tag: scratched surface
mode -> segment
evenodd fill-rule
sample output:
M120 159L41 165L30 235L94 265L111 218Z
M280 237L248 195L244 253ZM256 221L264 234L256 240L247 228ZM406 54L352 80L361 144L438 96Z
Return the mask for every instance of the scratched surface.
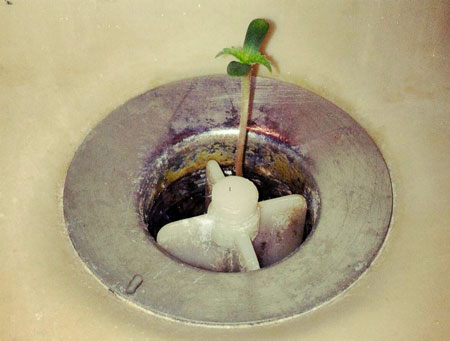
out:
M79 255L91 270L112 291L155 313L175 319L208 324L239 324L263 322L298 315L322 304L348 288L370 265L382 244L388 229L392 207L392 189L387 167L376 146L362 128L341 109L317 95L288 83L262 78L255 79L256 88L250 125L253 132L277 138L302 156L302 168L313 176L320 193L321 213L313 233L294 254L275 266L249 273L228 274L203 271L173 260L160 250L146 233L137 198L153 155L182 140L215 129L231 129L237 125L237 111L240 106L238 81L225 76L207 76L173 83L154 89L129 101L114 111L92 131L78 150L68 171L64 192L64 212L70 237Z

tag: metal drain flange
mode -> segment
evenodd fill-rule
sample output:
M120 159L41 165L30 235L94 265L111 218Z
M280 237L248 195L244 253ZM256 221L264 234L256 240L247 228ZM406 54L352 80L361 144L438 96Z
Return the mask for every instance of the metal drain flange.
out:
M64 191L64 213L70 237L77 252L92 272L112 291L154 313L175 319L197 323L231 325L265 322L299 315L331 299L349 287L370 265L385 239L392 211L392 190L388 170L381 154L367 133L344 111L321 97L291 84L264 78L253 79L256 87L250 125L253 134L287 147L300 156L301 162L291 167L300 167L306 178L310 178L316 191L309 203L315 213L313 230L297 251L279 263L263 269L246 273L221 273L201 270L175 260L158 247L146 229L142 214L142 183L148 180L148 170L159 168L151 162L164 160L165 151L186 140L194 144L198 135L200 140L225 141L237 133L237 112L240 106L240 81L226 76L208 76L175 82L152 90L129 101L114 111L92 130L76 153L67 174ZM146 189L152 193L160 190L161 183L146 182ZM196 162L197 168L205 164L209 157L202 154ZM232 154L232 149L224 152Z

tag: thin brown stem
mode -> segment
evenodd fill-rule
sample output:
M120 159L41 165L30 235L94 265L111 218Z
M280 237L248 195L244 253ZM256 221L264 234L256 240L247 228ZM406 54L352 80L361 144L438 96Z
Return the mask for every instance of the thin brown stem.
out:
M235 161L235 170L237 176L243 176L243 165L245 145L246 144L248 116L249 106L249 101L251 81L251 77L252 69L247 75L241 77L241 111L238 142Z

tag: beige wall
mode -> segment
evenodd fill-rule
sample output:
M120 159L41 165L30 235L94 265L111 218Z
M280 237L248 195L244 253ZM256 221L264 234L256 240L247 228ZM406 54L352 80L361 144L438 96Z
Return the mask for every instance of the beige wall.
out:
M0 8L0 339L36 340L61 339L166 339L188 337L205 340L212 337L273 338L312 340L442 340L450 338L449 206L450 180L450 40L450 1L204 1L85 1L11 0L12 6L1 0ZM370 270L348 291L330 304L298 318L279 324L232 330L188 326L155 317L123 302L111 294L86 270L73 249L65 230L61 205L62 188L66 170L76 149L90 129L121 103L157 85L187 77L225 72L228 60L212 58L222 47L241 44L248 21L256 17L266 17L276 24L266 50L279 67L270 77L296 83L322 95L347 111L367 130L382 150L391 171L395 194L393 223L386 245ZM259 75L268 76L262 68Z

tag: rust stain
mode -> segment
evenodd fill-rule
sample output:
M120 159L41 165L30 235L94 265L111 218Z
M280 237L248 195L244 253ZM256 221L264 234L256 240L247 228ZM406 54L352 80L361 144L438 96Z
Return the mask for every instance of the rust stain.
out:
M247 126L247 131L255 132L256 133L275 138L285 143L289 143L288 139L284 136L278 132L272 129L266 127L256 126Z
M176 169L170 169L166 172L165 176L165 180L169 183L171 183L190 173L194 172L205 167L207 162L210 160L216 160L219 164L223 165L227 165L232 163L233 161L228 154L223 153L222 151L218 150L212 153L208 149L197 154L193 160L189 158L190 154L186 155L185 160L190 160L180 168Z

